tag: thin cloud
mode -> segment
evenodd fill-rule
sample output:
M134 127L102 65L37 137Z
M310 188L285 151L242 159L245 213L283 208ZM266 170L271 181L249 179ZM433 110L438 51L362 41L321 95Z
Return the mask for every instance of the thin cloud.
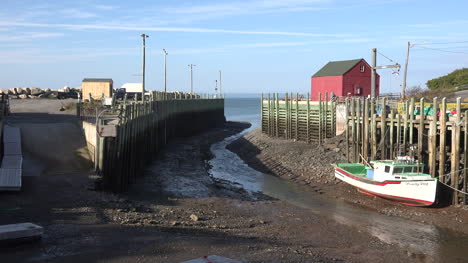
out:
M197 33L221 33L232 34L255 35L270 35L293 36L320 37L333 37L337 38L342 37L348 37L352 35L348 34L318 33L296 32L274 31L255 31L233 30L201 28L181 27L163 27L125 26L109 25L87 24L58 24L36 23L8 22L9 21L0 22L0 26L30 27L43 28L59 28L75 30L112 30L149 32L153 31L164 32L174 32Z
M173 7L162 10L167 13L173 14L196 15L232 15L254 14L263 13L290 12L311 11L321 10L325 8L320 4L335 2L331 0L262 0L258 1L242 2L240 1L228 3L219 3L200 5L193 5L185 7Z
M64 34L62 33L50 33L34 32L32 33L25 33L18 35L0 35L0 42L9 42L24 41L28 41L36 39L41 39L59 37L64 36Z
M105 5L95 5L94 7L95 9L107 11L116 9L116 7L115 6Z
M73 18L92 18L97 16L97 14L77 9L65 9L61 11L65 16Z

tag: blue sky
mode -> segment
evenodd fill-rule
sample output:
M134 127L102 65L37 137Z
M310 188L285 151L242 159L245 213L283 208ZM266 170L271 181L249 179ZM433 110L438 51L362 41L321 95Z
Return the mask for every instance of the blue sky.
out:
M423 85L428 80L466 66L468 59L468 1L398 0L292 0L216 1L98 1L94 0L76 1L18 1L3 0L0 12L0 74L3 88L30 86L56 89L67 85L73 87L80 86L82 78L113 78L116 88L127 82L139 82L141 78L141 33L147 33L147 89L163 90L163 47L168 51L168 90L188 91L190 87L188 64L194 64L194 90L203 93L213 92L219 69L223 72L223 87L225 92L257 93L262 92L308 92L310 88L310 76L329 61L364 58L369 62L373 47L392 60L404 65L407 41L419 44L412 47L408 73L408 86ZM382 92L398 92L403 74L396 76L389 70L380 70ZM378 65L394 63L379 54Z

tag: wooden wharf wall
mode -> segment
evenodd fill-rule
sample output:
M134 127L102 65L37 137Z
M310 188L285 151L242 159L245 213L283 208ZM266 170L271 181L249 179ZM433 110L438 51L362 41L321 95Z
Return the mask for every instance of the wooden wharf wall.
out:
M225 122L224 111L224 99L220 98L193 96L168 96L158 93L152 96L152 100L143 102L120 105L116 106L119 113L118 118L98 119L101 126L109 125L118 121L116 126L117 132L115 137L98 137L96 169L102 174L104 188L116 192L125 191L130 183L143 174L145 166L152 161L172 137L192 135L208 128L220 126Z
M468 111L462 112L461 99L458 98L454 108L457 112L456 116L448 117L446 113L448 109L445 97L441 100L435 98L431 104L433 111L431 115L425 115L423 108L429 102L422 98L419 103L420 107L419 114L415 114L415 101L411 100L404 103L403 107L399 109L389 109L385 99L378 101L367 99L346 99L346 129L345 133L347 145L347 154L348 162L358 162L383 159L393 159L398 155L414 155L417 159L425 164L425 172L436 178L447 187L445 191L451 193L449 199L454 204L467 204L467 193L468 143Z
M336 104L332 101L328 101L328 95L327 93L323 102L320 94L320 100L315 102L310 101L310 94L302 101L297 93L295 100L293 95L285 94L284 98L280 99L277 93L272 96L269 93L265 98L262 93L261 104L261 118L262 132L273 137L281 137L287 139L294 139L300 141L321 143L326 138L334 137L336 133Z

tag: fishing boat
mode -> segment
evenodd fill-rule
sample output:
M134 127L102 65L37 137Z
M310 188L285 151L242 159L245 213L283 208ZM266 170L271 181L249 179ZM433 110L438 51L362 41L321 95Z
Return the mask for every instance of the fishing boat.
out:
M428 174L423 173L424 164L415 161L413 157L407 156L401 156L393 160L379 160L364 164L358 163L339 163L333 164L335 171L335 177L355 187L360 191L364 193L399 202L406 205L417 206L430 206L435 202L438 179L432 177Z

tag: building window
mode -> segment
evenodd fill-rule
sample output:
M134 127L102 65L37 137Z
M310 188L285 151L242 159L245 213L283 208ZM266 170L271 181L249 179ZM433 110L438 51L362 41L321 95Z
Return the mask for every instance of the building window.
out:
M366 66L362 65L360 67L360 72L364 72L365 71L365 67Z
M356 96L357 95L361 95L361 88L356 88L355 91Z

